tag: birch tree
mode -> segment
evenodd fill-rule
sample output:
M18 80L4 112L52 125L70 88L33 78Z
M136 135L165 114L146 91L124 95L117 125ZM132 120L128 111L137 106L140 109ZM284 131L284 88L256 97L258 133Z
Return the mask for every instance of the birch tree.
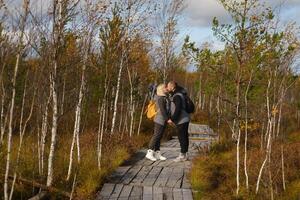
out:
M57 140L56 135L57 137L58 117L58 93L57 80L58 76L57 71L60 64L59 62L60 50L62 44L62 40L64 32L64 29L69 19L72 18L73 13L79 1L53 0L52 9L53 7L52 14L52 19L53 23L52 30L53 50L52 55L52 60L53 60L51 73L50 76L52 96L52 118L51 139L50 150L48 160L48 166L47 181L46 185L50 187L53 183L53 165L55 149L56 144Z
M80 164L80 152L79 137L81 118L82 100L83 102L84 95L86 88L86 70L88 62L89 55L91 50L92 40L94 36L94 31L100 23L101 14L99 15L98 13L104 13L105 4L99 4L99 3L94 5L90 2L86 2L83 13L84 16L87 16L86 23L83 27L81 31L83 35L82 36L82 48L84 49L81 73L81 82L78 97L78 101L76 106L75 115L75 120L74 127L73 136L70 153L69 165L67 177L67 180L69 180L71 174L73 159L73 152L75 144L75 139L77 142L77 159Z
M147 18L152 11L154 5L151 1L147 0L138 0L130 1L132 0L127 0L119 3L119 7L124 8L124 14L123 12L124 18L120 20L123 22L122 27L121 37L119 42L117 46L120 48L120 52L118 69L117 82L115 97L114 98L113 113L110 133L113 134L115 127L118 107L118 103L120 90L121 79L122 73L124 66L126 67L125 58L128 57L128 54L130 46L130 42L136 35L141 34L142 28L147 28L145 25ZM132 106L131 109L134 110Z
M161 69L162 67L163 80L165 83L168 77L168 70L170 69L171 65L171 57L173 56L175 48L175 40L178 34L177 25L180 15L185 6L183 0L163 0L160 5L161 7L158 11L158 13L156 19L156 23L155 27L157 34L159 38L160 46L158 49L158 51L162 57L160 61L162 64Z
M12 92L10 104L9 119L8 129L7 142L6 166L4 182L4 199L7 200L9 199L8 190L8 180L10 168L11 156L12 140L13 124L14 110L16 91L16 82L19 66L21 61L20 60L23 53L24 48L23 43L25 28L26 23L29 10L29 5L30 1L28 0L24 0L23 3L23 15L20 16L20 31L18 41L18 43L16 61L14 69L14 72L12 80Z

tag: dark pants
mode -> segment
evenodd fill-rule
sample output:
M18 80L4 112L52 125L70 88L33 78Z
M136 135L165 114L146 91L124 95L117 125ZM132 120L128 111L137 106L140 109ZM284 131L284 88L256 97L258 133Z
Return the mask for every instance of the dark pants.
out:
M164 131L166 127L166 126L161 125L156 123L154 123L154 135L153 135L151 140L149 144L149 149L151 149L155 151L159 151L160 149L160 142L162 138Z
M181 153L186 153L188 152L189 144L189 137L188 132L189 122L186 123L177 125L176 124L178 135L178 137L181 149Z

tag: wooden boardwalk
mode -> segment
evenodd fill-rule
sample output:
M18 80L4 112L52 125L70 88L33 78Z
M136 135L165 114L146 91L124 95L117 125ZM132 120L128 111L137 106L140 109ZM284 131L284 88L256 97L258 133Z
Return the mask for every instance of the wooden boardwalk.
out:
M189 160L184 162L177 163L172 160L177 157L180 151L180 146L178 140L176 138L162 144L161 147L161 152L163 156L167 157L167 161L159 161L153 162L145 158L147 149L140 150L121 166L109 177L107 182L97 194L96 200L107 200L120 199L124 200L128 199L137 200L161 200L165 199L169 200L192 200L193 198L191 186L188 180L187 175L191 167L191 160L199 153L199 149L211 144L211 139L199 140L194 137L190 139L189 154Z

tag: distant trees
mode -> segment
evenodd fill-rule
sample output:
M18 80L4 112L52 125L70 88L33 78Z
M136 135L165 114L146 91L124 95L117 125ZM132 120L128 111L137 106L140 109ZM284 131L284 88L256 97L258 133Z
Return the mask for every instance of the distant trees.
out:
M264 167L267 163L271 163L272 142L279 139L278 135L283 133L281 127L282 117L282 103L288 101L286 97L287 92L294 82L294 80L291 67L294 59L299 50L299 42L295 34L297 32L292 25L285 29L279 29L276 25L277 21L271 8L266 7L257 0L231 1L230 2L221 0L222 5L231 15L233 20L233 24L220 24L216 17L213 21L213 29L215 36L226 44L225 49L220 51L214 52L207 48L199 49L187 37L184 47L185 54L191 58L198 64L200 77L206 77L200 85L204 85L202 92L211 97L215 96L216 111L221 118L231 129L233 138L236 142L236 194L239 194L240 189L241 151L241 141L244 141L244 166L245 184L246 190L250 190L247 162L247 155L248 133L254 126L259 125L255 129L263 126L261 139L262 147L266 156L258 173L255 192L258 193ZM273 198L272 171L268 167L270 194L272 200Z
M178 22L180 18L181 13L185 6L185 1L181 0L162 0L159 5L160 9L156 17L154 30L159 40L159 45L156 50L157 55L162 55L156 58L157 60L158 68L161 72L162 78L165 83L169 77L169 73L174 66L172 66L172 59L174 58L176 45L176 39L178 35Z
M4 191L5 199L11 199L13 195L13 189L9 192L9 179L13 173L13 187L19 176L17 165L11 156L11 151L18 154L16 163L22 158L22 149L23 137L30 132L34 132L37 138L37 163L39 174L45 181L45 187L52 187L56 179L56 149L62 135L70 135L71 140L66 180L69 181L73 175L77 177L77 169L81 164L82 154L80 150L80 134L86 129L97 129L97 150L95 158L100 171L103 148L103 138L108 138L115 134L135 136L142 130L141 126L143 107L148 84L154 80L153 72L150 61L150 55L151 42L149 37L151 33L150 26L148 19L153 14L156 3L149 0L119 1L109 2L55 0L46 3L42 6L50 8L43 10L37 10L26 0L23 4L22 12L17 17L20 22L15 28L8 19L11 14L11 10L16 9L11 5L7 6L1 1L0 8L4 10L0 27L0 62L1 108L0 112L1 152L5 152L6 164ZM20 144L18 149L13 148L13 139L16 132L20 132ZM35 198L40 198L47 193L43 191ZM14 171L10 169L13 161ZM28 32L27 25L32 26ZM75 149L77 156L74 160ZM2 151L5 146L6 151Z

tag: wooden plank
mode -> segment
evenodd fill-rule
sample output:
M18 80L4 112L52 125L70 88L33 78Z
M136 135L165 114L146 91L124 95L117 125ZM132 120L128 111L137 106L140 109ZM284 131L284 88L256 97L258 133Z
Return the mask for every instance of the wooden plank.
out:
M183 162L174 162L174 161L167 167L176 168L185 168L185 162L187 161Z
M168 187L174 188L175 187L180 188L181 186L183 175L183 168L173 168L173 170L170 177L169 177L168 181L166 185Z
M173 143L171 147L180 147L179 141L178 143L177 141Z
M143 200L152 200L153 198L153 188L148 186L144 186L146 187L143 187Z
M163 200L163 192L161 187L153 187L153 200Z
M133 166L123 166L118 168L109 178L110 183L106 183L97 195L97 199L130 199L137 200L142 199L151 200L155 199L160 200L164 199L169 200L184 200L182 199L192 200L193 196L190 183L187 176L192 164L190 160L189 161L176 163L173 161L178 155L180 151L180 145L178 139L173 139L167 142L166 142L161 145L161 152L163 156L167 157L167 161L158 161L154 162L144 158L145 150L140 150L127 162ZM206 140L190 140L189 153L189 158L191 159L199 154L198 148L209 146L211 143Z
M133 187L134 186L128 185L124 185L123 189L122 190L118 199L119 200L128 200Z
M137 162L136 163L135 165L139 166L143 166L145 161L146 161L146 158L144 158L142 159Z
M143 196L142 193L143 188L139 186L134 186L130 195L129 199L132 200L141 200Z
M180 150L179 152L179 148L178 151L174 150L175 151L170 151L170 152L169 156L171 160L175 159L179 154Z
M178 179L175 185L174 186L174 187L179 188L183 187L182 186L182 184L184 176L184 169L182 168L178 168L181 169L177 171L179 171L179 173L175 175L179 178Z
M183 200L193 200L192 190L190 189L182 189L182 192Z
M182 190L177 188L174 188L173 191L173 199L176 200L182 200L183 199Z
M124 185L122 184L116 184L114 189L112 193L109 198L109 200L114 200L118 198L122 190Z
M150 160L145 158L143 163L140 165L145 166L150 166L156 161L152 161Z
M146 177L150 172L152 168L151 166L143 166L142 168L137 175L132 181L131 184L134 185L141 185L141 184L144 180Z
M160 166L164 167L169 165L169 164L173 162L173 161L171 157L171 153L173 152L167 152L163 155L167 157L167 160L164 161L157 164L156 166Z
M173 193L172 188L167 187L163 187L163 198L166 200L173 200Z
M110 199L109 198L114 189L115 185L116 184L107 183L105 184L104 184L102 188L100 193L98 194L96 199L102 199L100 200L104 199L102 200L106 199Z
M156 181L155 180L154 186L159 187L164 187L166 184L168 180L172 173L172 168L166 167L164 167Z
M144 186L153 186L153 185L160 173L162 169L162 167L155 167L157 166L153 167L152 169L144 180L143 183Z
M181 188L185 188L186 189L191 188L191 185L188 179L188 177L189 169L185 168L184 170L184 174L182 182Z
M196 124L190 123L188 128L188 132L191 134L215 134L213 130L207 125Z
M161 148L170 148L172 146L173 142L174 141L168 141L170 142L163 143L161 146Z
M128 171L127 172L123 177L122 176L121 183L125 184L129 184L132 180L138 173L141 170L142 166L134 166Z
M109 182L115 183L119 183L120 182L122 178L131 167L132 166L128 166L124 167L118 167L108 178Z

